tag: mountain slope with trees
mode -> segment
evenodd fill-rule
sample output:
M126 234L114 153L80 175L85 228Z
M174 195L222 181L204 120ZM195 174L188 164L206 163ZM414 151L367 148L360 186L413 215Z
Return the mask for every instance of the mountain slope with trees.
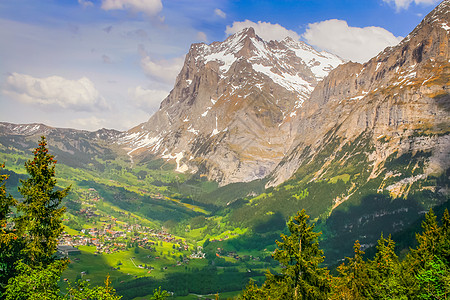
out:
M58 284L62 272L70 262L66 259L57 259L56 254L58 240L63 230L62 219L65 207L61 206L61 201L69 191L70 187L60 190L56 188L54 156L49 154L46 141L43 136L34 152L34 159L25 163L25 167L30 177L22 182L22 187L18 189L24 198L19 202L7 195L3 184L0 188L0 206L1 210L0 221L1 228L0 237L0 296L4 299L71 299L75 297L87 299L119 299L107 281L105 287L89 288L87 284L80 282L68 291L65 297L60 296ZM7 175L1 175L2 182L7 179Z

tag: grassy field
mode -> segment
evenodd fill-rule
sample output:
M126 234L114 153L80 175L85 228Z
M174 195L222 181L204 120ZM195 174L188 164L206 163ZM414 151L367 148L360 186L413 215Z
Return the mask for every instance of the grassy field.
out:
M94 285L102 285L107 275L109 274L113 282L118 282L123 280L132 279L132 276L128 276L119 271L111 269L104 257L101 255L94 254L95 247L89 246L80 246L81 254L72 256L70 258L70 263L68 268L63 273L61 278L66 279L71 282L75 282L79 279L88 280ZM65 283L61 285L65 288Z
M202 268L207 264L207 260L193 259L187 264L177 265L177 259L164 253L160 258L159 253L163 253L172 252L172 248L169 243L165 243L162 247L158 246L156 252L150 251L146 249L139 248L138 253L135 252L134 248L126 251L121 251L109 254L95 254L96 247L92 246L79 246L81 254L71 256L69 267L63 272L62 277L67 279L72 282L78 279L88 280L94 285L101 285L108 273L113 284L119 282L133 279L139 277L151 277L155 279L162 279L167 273L183 271L187 265L190 268Z

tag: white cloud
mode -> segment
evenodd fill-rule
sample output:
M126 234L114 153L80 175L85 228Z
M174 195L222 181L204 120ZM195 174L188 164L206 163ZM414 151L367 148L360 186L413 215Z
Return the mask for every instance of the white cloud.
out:
M414 2L417 5L421 4L426 5L433 5L439 2L441 0L384 0L382 1L390 4L393 3L398 11L399 11L402 9L408 9L410 4Z
M105 10L129 10L133 12L142 12L151 17L155 16L161 11L163 7L161 1L162 0L102 0L101 8Z
M104 119L96 117L97 116L93 116L85 118L80 118L69 120L68 123L69 127L80 129L78 128L82 128L86 130L99 130L97 129L108 127L107 125L109 122L109 120Z
M218 9L218 8L214 10L215 15L216 15L222 18L226 18L226 16L227 16L225 12L220 9Z
M295 40L299 40L300 36L296 32L285 28L278 24L270 24L272 23L258 21L258 23L253 22L248 20L241 22L233 22L233 26L226 26L226 34L230 35L240 31L245 28L252 27L255 29L256 34L266 41L275 40L281 40L289 36Z
M198 40L203 42L207 42L207 36L203 31L202 33L201 31L197 33L197 38Z
M393 46L397 44L401 41L402 37L396 37L390 32L383 28L374 26L361 28L348 26L347 22L342 20L333 19L315 23L309 24L303 36L307 43L320 49L328 51L347 59L358 62L365 62L376 55L385 48L389 46Z
M78 0L78 2L83 8L92 7L94 6L93 2L85 0Z
M130 88L128 91L129 95L133 101L134 105L139 108L148 113L152 113L156 111L159 107L161 102L168 96L169 92L165 90L150 89L146 89L138 85L135 89Z
M156 61L150 58L150 57L141 44L139 50L141 57L141 66L147 76L159 82L171 85L175 82L175 80L183 65L184 61L184 57L177 57L172 59L166 60L164 59Z
M58 76L54 76L43 78L37 78L24 74L13 73L6 78L6 83L2 93L12 98L25 103L37 105L42 108L58 109L70 109L76 111L91 111L109 109L104 98L99 93L92 82L88 78L84 77L77 80L69 80Z

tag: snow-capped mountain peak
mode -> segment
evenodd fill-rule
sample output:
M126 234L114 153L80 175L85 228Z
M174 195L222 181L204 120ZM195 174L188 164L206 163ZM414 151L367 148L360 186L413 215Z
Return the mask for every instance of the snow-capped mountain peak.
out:
M317 84L332 69L344 61L337 56L324 52L319 52L303 42L287 38L280 41L265 41L256 34L254 28L247 28L226 38L223 42L203 43L193 44L185 59L185 63L177 78L175 86L169 95L161 104L161 108L149 121L130 130L122 141L131 157L150 153L172 161L176 158L177 170L196 172L200 169L205 169L209 177L223 182L248 181L266 176L281 159L286 148L290 145L291 139L287 122L296 115ZM250 164L243 166L242 160L251 160Z
M230 36L222 43L216 42L209 45L203 44L194 44L193 49L200 54L193 58L200 63L206 64L210 62L215 62L220 65L219 69L222 75L227 73L231 67L236 61L244 59L251 63L256 71L266 75L277 83L291 90L296 90L300 93L304 93L306 89L311 91L317 81L322 79L334 68L345 61L329 52L319 52L312 47L301 41L296 41L289 37L281 41L265 41L256 34L254 29L250 27L243 30Z

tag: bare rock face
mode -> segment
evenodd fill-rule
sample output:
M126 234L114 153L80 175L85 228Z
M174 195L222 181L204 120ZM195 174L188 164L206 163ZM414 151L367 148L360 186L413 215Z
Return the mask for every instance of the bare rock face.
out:
M290 178L300 165L314 158L314 154L307 156L302 155L302 150L308 148L310 153L317 153L324 147L330 136L340 139L342 145L348 142L352 142L363 133L369 134L372 138L373 151L367 154L372 164L372 176L376 176L383 167L384 160L393 153L400 155L407 152L432 151L424 176L448 169L450 165L450 118L449 114L450 108L449 82L450 74L449 38L450 28L450 1L446 0L437 7L397 46L388 48L363 65L355 63L346 63L331 71L328 77L318 84L296 118L291 122L297 131L295 139L283 162L275 169L269 186L277 185Z
M309 97L315 86L334 68L343 62L340 58L325 52L318 52L304 43L287 38L281 41L265 41L256 35L252 27L228 37L224 42L215 42L209 45L201 43L192 45L182 69L177 78L175 86L167 98L161 103L160 110L151 117L149 121L129 130L120 142L125 147L132 158L137 160L151 154L176 162L178 172L189 172L207 175L209 179L216 180L223 184L234 182L244 182L266 177L282 159L292 143L295 132L292 127L291 120Z

